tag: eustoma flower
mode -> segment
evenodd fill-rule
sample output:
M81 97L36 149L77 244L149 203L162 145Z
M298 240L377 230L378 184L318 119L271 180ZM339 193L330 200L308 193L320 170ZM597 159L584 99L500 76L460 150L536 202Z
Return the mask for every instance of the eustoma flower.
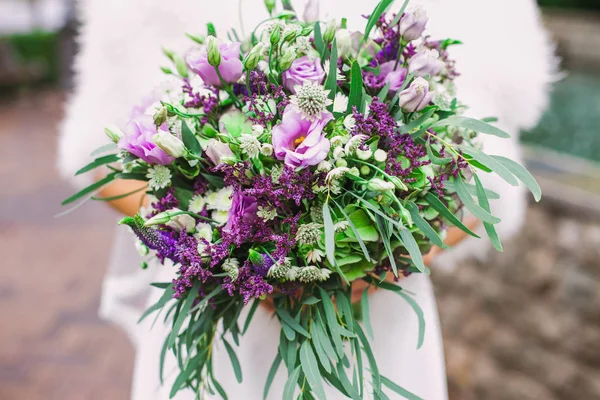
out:
M397 92L402 86L405 80L407 75L407 71L406 69L396 65L396 61L388 61L390 62L383 63L380 67L380 74L385 75L385 82L390 84L389 92L393 94Z
M399 93L399 106L406 111L412 112L421 110L427 106L430 103L434 96L434 92L429 92L429 84L425 79L418 77L411 84L408 88Z
M229 213L229 217L223 231L229 233L235 232L239 228L240 224L253 222L257 217L258 205L254 197L245 195L239 191L235 191L233 195L231 208Z
M421 7L412 7L402 16L400 23L400 32L405 40L410 41L417 39L422 35L424 31L428 21L428 17L425 10Z
M219 165L225 163L229 159L235 158L235 157L228 144L227 144L215 139L210 139L207 144L205 149L205 153L209 159L213 162L214 165Z
M437 50L430 49L426 49L413 56L409 61L409 72L421 77L424 77L428 75L434 76L440 73L440 71L444 68L445 64L442 60L439 59L439 54Z
M127 127L125 135L118 141L118 146L148 163L152 164L169 165L174 161L174 157L170 156L163 150L154 143L153 138L158 132L157 128L153 121L152 117L146 115L142 115L130 121ZM166 124L163 124L160 129L168 131ZM170 135L170 133L166 132L165 133Z
M289 69L283 73L283 82L285 87L294 94L296 93L295 86L298 85L302 85L306 82L311 82L322 83L325 78L325 73L318 58L311 59L308 55L295 60Z
M320 117L312 121L307 120L302 118L302 114L293 108L288 108L284 114L281 123L273 129L272 137L272 141L276 157L292 167L300 167L316 165L326 158L331 146L330 142L325 136L324 127L333 119L333 115L328 112L323 112Z
M220 59L220 63L218 67L219 72L223 79L227 83L235 83L239 80L243 73L243 65L240 59L240 42L227 42L219 44ZM192 52L188 55L186 60L189 67L204 80L207 85L211 85L216 87L220 87L222 83L216 71L214 66L210 65L208 58L207 48L206 47L201 50Z

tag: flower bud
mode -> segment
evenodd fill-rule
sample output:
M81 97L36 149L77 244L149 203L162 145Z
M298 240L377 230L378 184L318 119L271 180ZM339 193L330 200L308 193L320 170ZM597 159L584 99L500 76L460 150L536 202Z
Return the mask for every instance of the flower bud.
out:
M209 36L207 39L207 56L208 62L211 66L216 67L220 66L221 60L221 56L219 46L217 39L213 36Z
M443 61L439 59L439 51L432 49L420 51L409 60L409 65L408 72L416 75L417 76L424 77L428 75L435 76L439 74L446 64Z
M162 125L167 120L168 114L167 108L163 106L160 106L156 111L153 116L153 120L155 125L158 126Z
M296 38L302 31L302 27L298 25L294 24L290 24L285 27L283 34L284 36L284 42L293 42Z
M390 191L395 189L395 185L393 183L385 181L379 178L374 178L369 181L368 186L369 189L375 191L381 192Z
M120 139L124 136L124 132L117 127L113 125L105 128L105 133L108 137L109 139L115 143L119 142Z
M279 61L279 64L281 71L287 71L291 66L297 56L296 51L293 47L289 47L289 48L285 50Z
M268 157L272 156L273 152L273 147L271 144L267 143L263 143L261 146L260 152L263 156Z
M308 0L306 3L303 15L303 20L308 23L312 23L316 22L319 18L319 0Z
M177 158L182 157L187 153L185 146L181 140L172 134L163 130L159 130L156 135L153 136L153 142L166 153L170 156Z
M377 149L374 153L374 159L378 162L385 162L387 158L387 154L384 150L380 149Z
M271 33L270 38L270 42L272 46L274 46L278 44L281 39L281 28L279 24L278 24L276 25L275 25Z
M348 164L346 160L339 158L336 162L336 167L347 167Z
M249 71L253 70L257 67L259 62L262 58L262 53L264 44L260 42L253 47L246 57L244 61L245 70Z
M264 3L266 7L269 14L272 14L275 8L276 4L276 0L264 0Z
M260 266L264 263L264 259L262 254L253 249L250 249L248 255L248 260L254 265Z
M425 79L418 77L412 82L408 88L399 93L399 106L404 110L410 112L420 111L428 105L431 101L433 99L434 93L429 91L429 84Z
M428 17L425 10L421 7L417 7L411 8L404 14L400 21L400 32L402 36L406 41L410 41L418 39L422 35L424 31L428 21Z
M325 31L323 34L323 39L325 43L331 43L334 39L336 35L337 24L336 23L335 19L331 19L327 24Z
M371 169L366 165L362 165L364 166L361 166L360 171L361 175L366 176L370 174L371 173Z
M372 152L369 148L369 150L363 150L359 148L356 151L356 153L357 157L361 160L366 160L370 159L373 153Z

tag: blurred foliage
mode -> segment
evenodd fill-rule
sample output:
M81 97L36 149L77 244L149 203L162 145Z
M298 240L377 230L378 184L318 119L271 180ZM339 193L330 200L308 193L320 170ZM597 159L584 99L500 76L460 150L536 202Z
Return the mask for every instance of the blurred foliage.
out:
M539 5L549 7L558 7L575 8L596 9L600 10L600 0L538 0Z
M20 78L13 84L17 85L35 83L55 83L59 81L60 67L59 37L58 33L43 32L39 31L25 34L16 34L0 37L0 41L4 50L0 56L6 58L1 64L24 72L18 75Z
M563 152L593 160L600 161L600 74L589 71L571 71L565 79L557 83L554 89L550 106L537 127L530 131L523 134L521 139L526 143L546 147Z

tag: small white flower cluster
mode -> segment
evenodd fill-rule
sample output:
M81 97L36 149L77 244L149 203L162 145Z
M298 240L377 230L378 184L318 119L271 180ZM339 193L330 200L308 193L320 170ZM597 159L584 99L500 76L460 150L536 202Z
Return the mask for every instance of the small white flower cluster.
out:
M266 221L270 221L275 219L277 216L277 211L276 209L272 207L268 207L258 206L257 216L261 218Z
M296 238L300 244L307 245L311 245L316 244L323 232L323 225L318 223L307 223L299 226L297 231Z
M211 191L203 195L195 195L190 201L188 209L190 212L199 213L203 211L205 207L212 211L211 218L220 224L224 224L227 222L229 215L229 211L232 204L231 196L233 191L233 187L225 187L217 191Z
M158 190L166 188L171 185L172 174L168 167L161 165L154 165L148 169L146 176L148 183L149 187L153 190Z
M231 258L229 259L223 263L222 268L225 273L230 277L232 281L236 281L239 275L239 262L237 258Z
M333 103L331 99L328 98L330 90L325 90L324 86L315 81L307 81L302 85L296 85L295 88L296 94L290 97L290 102L298 111L302 113L303 118L312 121L320 116L325 111L327 107Z
M291 281L298 281L304 283L310 283L326 281L331 276L331 271L325 268L319 268L315 266L300 267L291 265L291 261L289 258L285 258L283 262L279 262L273 265L268 271L267 276L272 279Z

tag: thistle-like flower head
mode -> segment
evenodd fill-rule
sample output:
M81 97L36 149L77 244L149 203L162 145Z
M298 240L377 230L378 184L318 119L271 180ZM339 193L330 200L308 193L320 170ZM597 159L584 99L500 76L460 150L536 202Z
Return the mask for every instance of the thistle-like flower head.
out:
M332 100L328 98L330 90L325 90L324 86L315 81L307 81L302 85L296 85L295 87L296 94L291 97L291 104L301 113L303 118L312 121L325 112L327 107L332 104Z

